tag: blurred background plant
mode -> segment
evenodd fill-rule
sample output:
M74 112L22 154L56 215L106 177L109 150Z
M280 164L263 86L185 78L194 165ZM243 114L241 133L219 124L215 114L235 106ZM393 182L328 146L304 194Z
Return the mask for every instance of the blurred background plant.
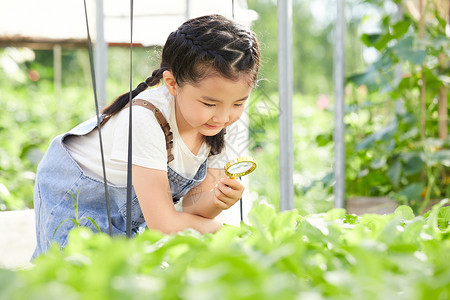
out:
M415 1L347 0L346 73L348 77L346 88L346 197L363 196L388 197L413 207L416 213L424 209L430 201L450 196L450 161L448 127L449 44L448 1L426 1L427 5L421 11ZM53 137L67 130L95 113L90 75L87 49L62 49L62 77L61 88L54 84L53 51L9 47L0 49L0 145L0 210L32 207L33 180L37 164ZM333 0L293 0L294 96L293 102L295 207L307 213L323 212L333 207L333 129L334 125L333 72L333 30L335 16ZM255 10L259 16L252 27L260 39L263 58L259 86L253 93L246 110L250 123L250 149L258 163L257 173L249 177L252 200L269 202L277 208L279 203L278 132L278 116L284 116L278 109L277 80L277 29L276 0L247 0L249 8ZM129 88L129 53L127 48L109 47L108 54L107 103ZM160 47L139 48L135 47L133 54L134 85L140 83L158 64Z
M448 87L450 82L449 5L449 1L427 1L421 9L418 1L388 1L366 0L362 1L347 1L346 72L348 76L346 88L346 116L344 121L346 126L346 198L362 196L387 197L411 206L416 213L423 213L430 201L450 197L450 157L448 127ZM294 1L293 17L294 47L294 137L295 150L294 183L296 188L295 206L310 213L323 211L332 207L334 176L332 171L333 157L333 99L327 99L333 94L332 81L333 27L334 11L325 8L334 4L326 1ZM253 0L248 2L261 16L253 25L263 43L263 56L266 62L262 68L262 75L270 80L261 82L261 88L268 94L273 93L271 97L264 97L261 102L267 102L267 98L277 99L276 87L270 84L276 82L276 6L274 2ZM255 148L263 161L276 161L278 152L277 143L277 122L278 112L272 113L271 118L259 123L254 122L251 127L252 133L261 133L262 142L255 142ZM258 190L255 200L267 196L277 206L278 180L279 171L272 164L263 166L272 168L264 171L264 176L272 175L271 179L252 177L253 188Z
M57 135L66 131L95 114L94 100L90 75L88 53L86 49L62 49L62 74L61 91L56 90L54 82L53 50L34 50L27 48L8 47L0 49L0 104L3 109L0 112L0 210L20 209L33 206L33 188L36 169L51 140ZM109 74L107 84L108 94L112 100L114 96L126 92L129 85L128 72L129 50L125 48L110 48L108 53L111 57L108 66ZM135 64L133 68L136 73L136 84L155 66L153 49L136 48L134 52Z
M417 1L394 1L388 6L385 1L364 1L379 12L378 25L364 32L360 36L367 50L374 53L373 62L361 71L348 77L348 111L347 116L348 150L352 152L347 154L347 184L348 194L360 194L365 192L372 196L387 195L411 206L415 212L423 213L431 199L441 199L450 196L449 182L450 158L448 127L448 88L450 81L450 65L448 60L450 49L448 26L449 16L449 1L429 1L421 8Z

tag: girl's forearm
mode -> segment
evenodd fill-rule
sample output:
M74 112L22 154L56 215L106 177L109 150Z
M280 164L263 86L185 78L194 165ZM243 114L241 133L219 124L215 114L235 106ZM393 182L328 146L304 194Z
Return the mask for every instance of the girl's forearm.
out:
M190 214L200 216L204 218L213 219L222 212L222 209L214 203L214 190L212 189L209 191L193 193L189 193L183 200L183 211Z
M201 233L213 233L220 229L223 225L222 223L213 219L207 218L192 214L184 212L180 212L174 211L174 215L170 218L171 222L166 222L166 220L161 220L164 218L155 218L151 221L147 222L148 228L158 230L166 234L177 233L189 228L195 229Z

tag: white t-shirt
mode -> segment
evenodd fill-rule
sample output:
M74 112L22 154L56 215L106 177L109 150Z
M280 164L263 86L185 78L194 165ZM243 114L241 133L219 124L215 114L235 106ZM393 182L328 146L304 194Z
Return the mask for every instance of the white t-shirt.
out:
M208 157L211 148L204 143L195 156L184 143L178 131L175 114L175 101L164 85L160 87L147 90L139 94L136 98L147 100L160 109L170 126L173 133L173 144L172 153L175 159L168 165L179 174L189 178L193 178L201 164L208 158L208 168L214 168L221 169L230 160L243 155L247 148L248 132L241 120L227 127L225 138L225 149L219 154ZM133 106L132 129L133 135L132 139L133 143L132 148L133 152L132 163L143 167L167 171L167 154L165 136L153 112L146 108L139 106ZM129 107L110 118L101 128L107 181L113 185L122 186L126 185L127 174L128 140ZM66 146L74 159L88 176L98 179L103 180L103 175L99 142L98 130L95 130L84 136L68 136L65 141Z

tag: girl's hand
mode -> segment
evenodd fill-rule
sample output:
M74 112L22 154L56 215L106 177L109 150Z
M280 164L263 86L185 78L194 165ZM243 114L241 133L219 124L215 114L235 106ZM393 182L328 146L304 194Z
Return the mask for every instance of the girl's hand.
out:
M229 208L241 199L242 195L244 191L244 187L238 180L229 178L221 178L214 188L214 203L219 209L225 210Z

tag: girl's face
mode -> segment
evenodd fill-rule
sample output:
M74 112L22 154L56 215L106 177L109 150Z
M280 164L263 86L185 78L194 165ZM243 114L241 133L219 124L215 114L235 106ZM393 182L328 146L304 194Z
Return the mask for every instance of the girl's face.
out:
M204 136L212 136L217 134L225 127L237 121L242 114L246 101L250 95L251 89L245 76L237 82L220 76L211 76L194 85L186 84L180 87L173 83L165 81L171 94L176 98L176 114L178 129L180 134L184 132L198 133Z

